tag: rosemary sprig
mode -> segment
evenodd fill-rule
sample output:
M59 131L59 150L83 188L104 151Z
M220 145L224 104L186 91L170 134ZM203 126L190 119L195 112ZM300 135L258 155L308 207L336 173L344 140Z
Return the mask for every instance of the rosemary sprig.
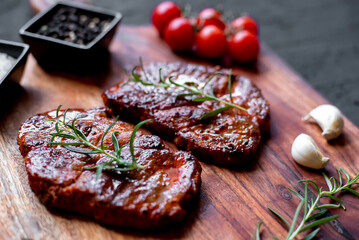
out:
M98 179L103 170L122 171L128 171L142 168L141 164L138 164L135 157L133 144L136 133L140 127L151 120L151 119L143 121L136 125L131 135L129 143L119 146L119 143L116 137L117 132L113 132L111 138L114 147L114 151L105 150L109 147L104 145L104 140L106 136L118 120L118 115L115 119L114 122L107 127L101 138L100 146L96 146L92 144L81 130L77 128L75 124L77 120L86 117L82 115L82 116L75 117L69 125L66 121L66 115L69 109L65 110L62 118L59 117L59 113L62 105L59 105L56 111L56 118L47 120L50 121L55 122L55 128L56 132L49 134L52 136L49 145L60 145L70 151L82 154L103 154L111 159L111 160L92 167L84 167L84 169L96 169L96 179ZM121 153L122 149L129 144L132 161L130 162L122 160ZM55 141L56 137L60 137L66 139L76 140L78 141L60 142Z
M140 65L144 75L145 79L141 79L139 74L136 74L136 70L137 66L132 69L132 76L128 80L139 83L145 86L149 86L167 88L174 86L181 88L189 91L176 95L175 99L176 101L179 97L190 96L195 96L191 101L197 102L212 101L216 101L224 104L224 107L220 107L216 109L201 116L200 120L204 120L212 117L222 112L231 108L236 108L246 112L248 110L234 103L231 92L232 92L232 85L231 81L232 77L232 70L229 71L228 78L228 89L230 101L226 101L222 99L215 96L213 89L213 85L211 85L209 94L204 91L204 90L209 83L213 80L216 75L224 75L224 73L220 72L215 73L200 87L196 85L193 81L189 81L184 83L179 83L172 80L173 76L168 77L168 83L163 78L162 73L160 68L159 71L159 75L160 83L151 82L143 66L142 60L140 57Z
M330 208L339 208L341 207L346 210L344 203L337 197L333 195L344 190L359 197L359 193L350 187L359 183L359 172L352 180L348 173L343 169L337 169L339 182L335 177L328 177L324 172L323 175L328 187L328 191L325 191L314 182L311 180L301 180L297 182L304 183L304 196L289 188L289 189L300 201L293 218L291 224L281 215L270 207L268 207L269 210L286 224L289 228L286 240L294 239L297 235L304 231L318 226L338 218L340 215L336 215L327 217L323 217ZM311 198L309 202L308 191L308 185L312 185L317 192L317 196L315 199ZM338 204L320 204L319 200L325 197L334 200ZM319 227L303 238L306 240L313 239L319 231ZM303 220L298 223L299 214L303 208ZM347 180L347 181L344 185L343 182L342 174L344 174ZM256 240L260 239L258 234ZM259 227L257 227L257 232L259 232ZM319 211L315 213L314 211Z

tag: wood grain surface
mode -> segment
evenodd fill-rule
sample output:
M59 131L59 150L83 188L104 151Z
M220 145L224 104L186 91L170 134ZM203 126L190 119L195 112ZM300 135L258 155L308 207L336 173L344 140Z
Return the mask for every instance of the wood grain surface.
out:
M326 174L336 175L335 167L343 167L353 176L359 171L359 129L345 118L345 127L343 135L338 139L329 143L320 135L321 129L314 124L302 122L301 118L313 108L327 101L317 93L302 79L264 46L255 68L243 66L232 66L234 71L250 78L260 89L271 105L271 126L269 136L265 137L252 165L233 169L227 169L203 163L202 184L200 194L194 202L183 224L158 232L144 232L110 228L73 214L61 212L44 207L30 189L24 164L16 143L17 132L22 122L34 114L54 109L60 104L72 108L89 108L103 105L101 94L103 90L115 84L123 75L121 66L132 66L138 63L138 59L141 55L145 64L151 61L182 61L206 64L213 64L203 60L174 54L162 41L151 26L121 26L110 47L111 56L109 70L96 75L80 76L62 73L48 73L38 66L35 59L30 55L27 62L21 85L8 86L1 91L0 137L0 239L155 239L162 238L207 239L250 239L258 222L263 220L262 233L263 239L270 239L274 234L281 239L285 238L286 227L266 209L269 205L289 219L294 215L298 200L287 190L288 186L299 191L304 187L296 182L300 179L311 179L325 186L320 172L303 168L293 162L290 153L291 143L298 134L307 133L313 137L325 155L332 159L325 169ZM348 211L337 209L328 214L340 214L340 218L322 226L318 235L320 239L356 239L359 235L359 199L345 193L342 197Z

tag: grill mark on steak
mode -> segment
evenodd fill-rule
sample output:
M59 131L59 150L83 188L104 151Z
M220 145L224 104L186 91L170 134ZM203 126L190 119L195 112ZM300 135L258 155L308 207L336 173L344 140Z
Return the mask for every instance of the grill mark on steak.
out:
M188 205L199 189L201 168L197 160L187 152L179 151L173 146L141 129L136 134L134 145L136 160L145 168L122 172L114 172L104 171L98 181L94 170L83 169L83 167L91 167L109 160L101 154L87 155L71 152L60 146L49 147L50 133L55 132L54 123L46 120L55 117L56 110L34 116L24 122L20 129L18 137L18 143L21 153L24 157L30 185L34 192L45 205L78 213L92 218L99 222L116 226L143 229L153 229L176 223L184 218ZM72 110L67 113L69 120L79 114L87 115L76 122L76 126L87 135L88 140L94 145L99 146L103 132L114 120L106 110L98 108L86 111L82 110ZM109 150L113 150L111 138L112 132L119 131L116 135L120 146L128 142L133 129L133 125L119 120L107 135L103 144L109 146ZM131 161L130 147L125 147L122 152L123 161ZM58 138L62 141L74 141L65 139Z
M106 106L110 108L115 112L128 117L132 121L138 121L150 118L155 120L145 125L148 129L173 142L181 149L189 151L202 160L222 165L231 165L238 164L251 159L257 150L261 137L261 132L269 131L269 106L259 90L249 79L232 74L232 96L234 103L246 108L248 112L233 108L223 112L206 121L201 121L200 117L204 114L225 105L216 101L195 102L191 101L195 96L188 96L176 99L177 95L187 91L173 85L166 89L161 87L147 86L134 82L130 82L124 85L125 79L102 94ZM186 81L190 80L201 87L217 70L227 74L225 75L216 75L203 91L209 92L212 83L215 96L230 102L228 91L228 76L229 70L216 67L211 67L177 62L173 63L166 63L154 62L145 67L145 71L150 81L160 84L159 69L163 70L161 75L166 79L171 75L174 81ZM147 80L143 72L139 66L135 71L142 79Z

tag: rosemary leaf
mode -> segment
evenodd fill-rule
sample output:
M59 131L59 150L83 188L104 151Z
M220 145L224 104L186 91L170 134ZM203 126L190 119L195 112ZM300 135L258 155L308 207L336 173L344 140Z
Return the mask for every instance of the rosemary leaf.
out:
M290 188L287 189L292 193L298 198L301 200L304 200L303 196L298 193L292 189Z
M314 181L310 180L299 180L298 183L307 183L305 182L312 184L316 189L319 194L320 190L318 186Z
M333 186L331 182L330 181L330 180L326 174L324 173L322 173L326 182L327 185L329 189L329 191L332 191L333 190Z
M317 219L321 217L328 212L328 209L325 209L317 213L312 215L311 217L307 218L307 222L309 222L315 219Z
M70 151L82 154L99 154L100 152L96 150L92 150L87 148L74 147L70 145L62 145L64 148Z
M204 101L215 100L211 97L197 97L193 99L192 100L192 101L197 102L203 102Z
M162 73L162 69L160 67L159 71L159 75L160 81L162 84L166 84L166 83L163 77Z
M351 179L349 174L342 168L339 169L343 172L347 179L347 181L348 183Z
M49 146L52 147L53 144L51 143L54 143L56 136L52 136L49 142Z
M54 145L67 146L76 146L83 145L83 143L79 142L49 142L50 145Z
M309 229L317 226L328 222L338 218L340 216L338 215L333 215L335 216L331 216L323 218L320 219L310 223L302 228L299 232L299 233Z
M210 96L215 97L214 92L214 87L212 84L210 87Z
M140 59L140 66L142 70L142 72L143 72L145 77L148 82L149 82L149 79L145 70L144 69L143 60L142 62L142 57L138 58Z
M176 102L177 100L177 99L181 97L189 96L198 95L195 93L184 93L176 95L175 100Z
M59 122L56 122L55 125L55 130L59 133L60 132L59 127Z
M279 218L285 223L286 223L287 226L290 227L290 225L288 221L282 216L270 207L268 206L267 206L269 210Z
M259 240L260 240L260 228L262 224L262 222L260 221L257 227L256 232L256 239Z
M136 168L135 166L120 168L113 167L109 167L105 166L104 169L107 169L115 171L130 171L136 169Z
M350 188L344 187L343 190L349 191L351 193L359 197L359 192L356 191Z
M77 138L73 136L73 135L61 133L50 133L50 135L56 137L60 137L70 139L75 139Z
M117 157L119 157L117 154L120 150L119 142L118 141L115 134L119 133L117 132L113 132L112 135L112 140L114 147L115 152Z
M129 146L129 142L121 146L118 152L117 151L118 157L119 158L120 158L122 149L128 146Z
M320 230L320 228L318 228L312 232L308 235L303 238L302 240L310 240L314 238Z
M224 75L224 73L223 72L219 72L219 71L215 73L211 75L211 76L205 83L202 88L203 89L207 86L209 82L211 82L214 78L215 76L220 75Z
M342 206L339 204L324 204L320 205L314 208L314 210L325 208L327 209L332 208L339 208Z
M74 118L72 121L71 127L76 136L80 138L85 141L87 141L87 137L78 129L75 126L75 122L81 118L83 118L83 116L79 116L79 117Z
M168 79L169 82L174 85L178 87L183 87L183 85L179 84L172 80L173 78L173 76L170 76Z
M231 81L232 73L232 69L229 70L228 79L228 91L230 99L230 102L233 103L232 92L232 88L231 83L232 79Z
M60 118L59 117L59 112L62 106L63 105L59 105L56 111L56 119Z
M355 178L350 181L352 184L356 184L354 183L359 180L359 173ZM358 184L359 184L359 183L355 183Z
M338 182L337 182L336 178L332 177L329 179L330 182L333 181L332 185L333 187L333 189L337 189Z
M339 187L342 187L343 181L342 183L342 178L340 169L337 169L339 182Z
M323 197L327 197L330 198L335 201L338 202L343 209L346 210L346 208L343 202L338 198L332 195L323 195Z
M97 169L96 170L96 180L98 180L102 173L103 167L103 165L99 165Z
M308 215L307 214L308 208L308 183L303 184L305 185L304 192L304 216Z
M257 225L256 229L250 239L253 240L260 240L260 228L263 222L261 221L259 221Z
M77 135L82 139L86 141L88 141L87 138L84 133L79 130L80 129L75 128L73 129L76 134Z
M110 124L102 135L101 140L101 149L104 150L104 147L103 142L105 137L110 130L115 124L118 120L119 118L119 116L116 116L115 121L114 119L113 123Z
M200 117L200 120L205 120L217 115L218 114L231 108L233 107L230 106L224 106L226 107L221 107L214 110L205 114Z
M66 122L66 116L69 109L68 107L64 112L63 115L63 122ZM60 106L61 106L61 105L60 104Z
M130 151L132 159L132 163L135 164L136 162L134 151L134 149L133 145L136 133L141 126L153 120L151 119L147 119L149 120L145 120L139 123L135 126L130 138L129 144L130 148Z
M293 218L292 223L288 232L288 236L287 239L291 239L289 237L291 236L294 230L299 214L302 207L304 203L304 200L302 200L298 206L296 210L295 214Z

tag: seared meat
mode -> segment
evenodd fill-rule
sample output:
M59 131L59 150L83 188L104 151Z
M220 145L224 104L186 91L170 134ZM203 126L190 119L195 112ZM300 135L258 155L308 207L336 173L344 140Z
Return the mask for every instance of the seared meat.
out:
M163 141L158 137L150 134L144 130L139 130L136 135L134 145L136 160L145 168L122 172L104 171L97 181L95 170L87 170L82 167L91 167L109 160L103 154L87 155L71 152L60 146L49 146L50 133L55 132L54 123L46 120L50 118L55 118L56 111L35 115L22 124L18 137L18 144L25 161L30 184L35 193L45 205L69 211L76 212L94 219L99 222L116 226L144 229L160 228L179 221L184 217L189 203L199 189L201 168L197 160L187 152L179 151L173 146ZM114 120L105 109L98 108L87 111L81 110L68 111L67 118L72 119L79 114L83 114L87 116L77 121L76 125L87 137L92 144L99 146L102 134L105 130ZM113 150L113 145L111 139L112 132L118 132L116 136L120 146L127 143L133 130L133 125L119 120L105 137L104 144L109 146L108 150ZM130 149L126 146L122 151L123 161L131 161ZM60 138L56 141L75 141Z
M195 102L191 101L195 96L188 96L176 98L177 95L189 91L175 86L167 88L151 86L146 86L136 82L129 82L125 79L113 87L104 92L103 97L105 104L115 112L128 117L133 121L137 121L151 118L155 120L147 124L147 128L165 138L174 142L179 148L189 151L200 159L222 165L230 165L237 164L252 158L256 151L261 138L261 131L269 131L269 106L267 102L262 96L260 91L249 79L233 75L232 80L232 95L234 103L247 109L247 112L234 108L225 111L205 121L199 119L202 115L224 105L216 101ZM220 71L227 74L217 76L205 87L204 91L209 92L212 86L216 97L229 101L228 86L228 69L213 68L200 65L180 63L150 63L143 72L139 67L136 72L142 80L160 83L159 72L161 68L163 78L168 79L171 75L174 81L184 83L190 81L201 87L215 72Z

